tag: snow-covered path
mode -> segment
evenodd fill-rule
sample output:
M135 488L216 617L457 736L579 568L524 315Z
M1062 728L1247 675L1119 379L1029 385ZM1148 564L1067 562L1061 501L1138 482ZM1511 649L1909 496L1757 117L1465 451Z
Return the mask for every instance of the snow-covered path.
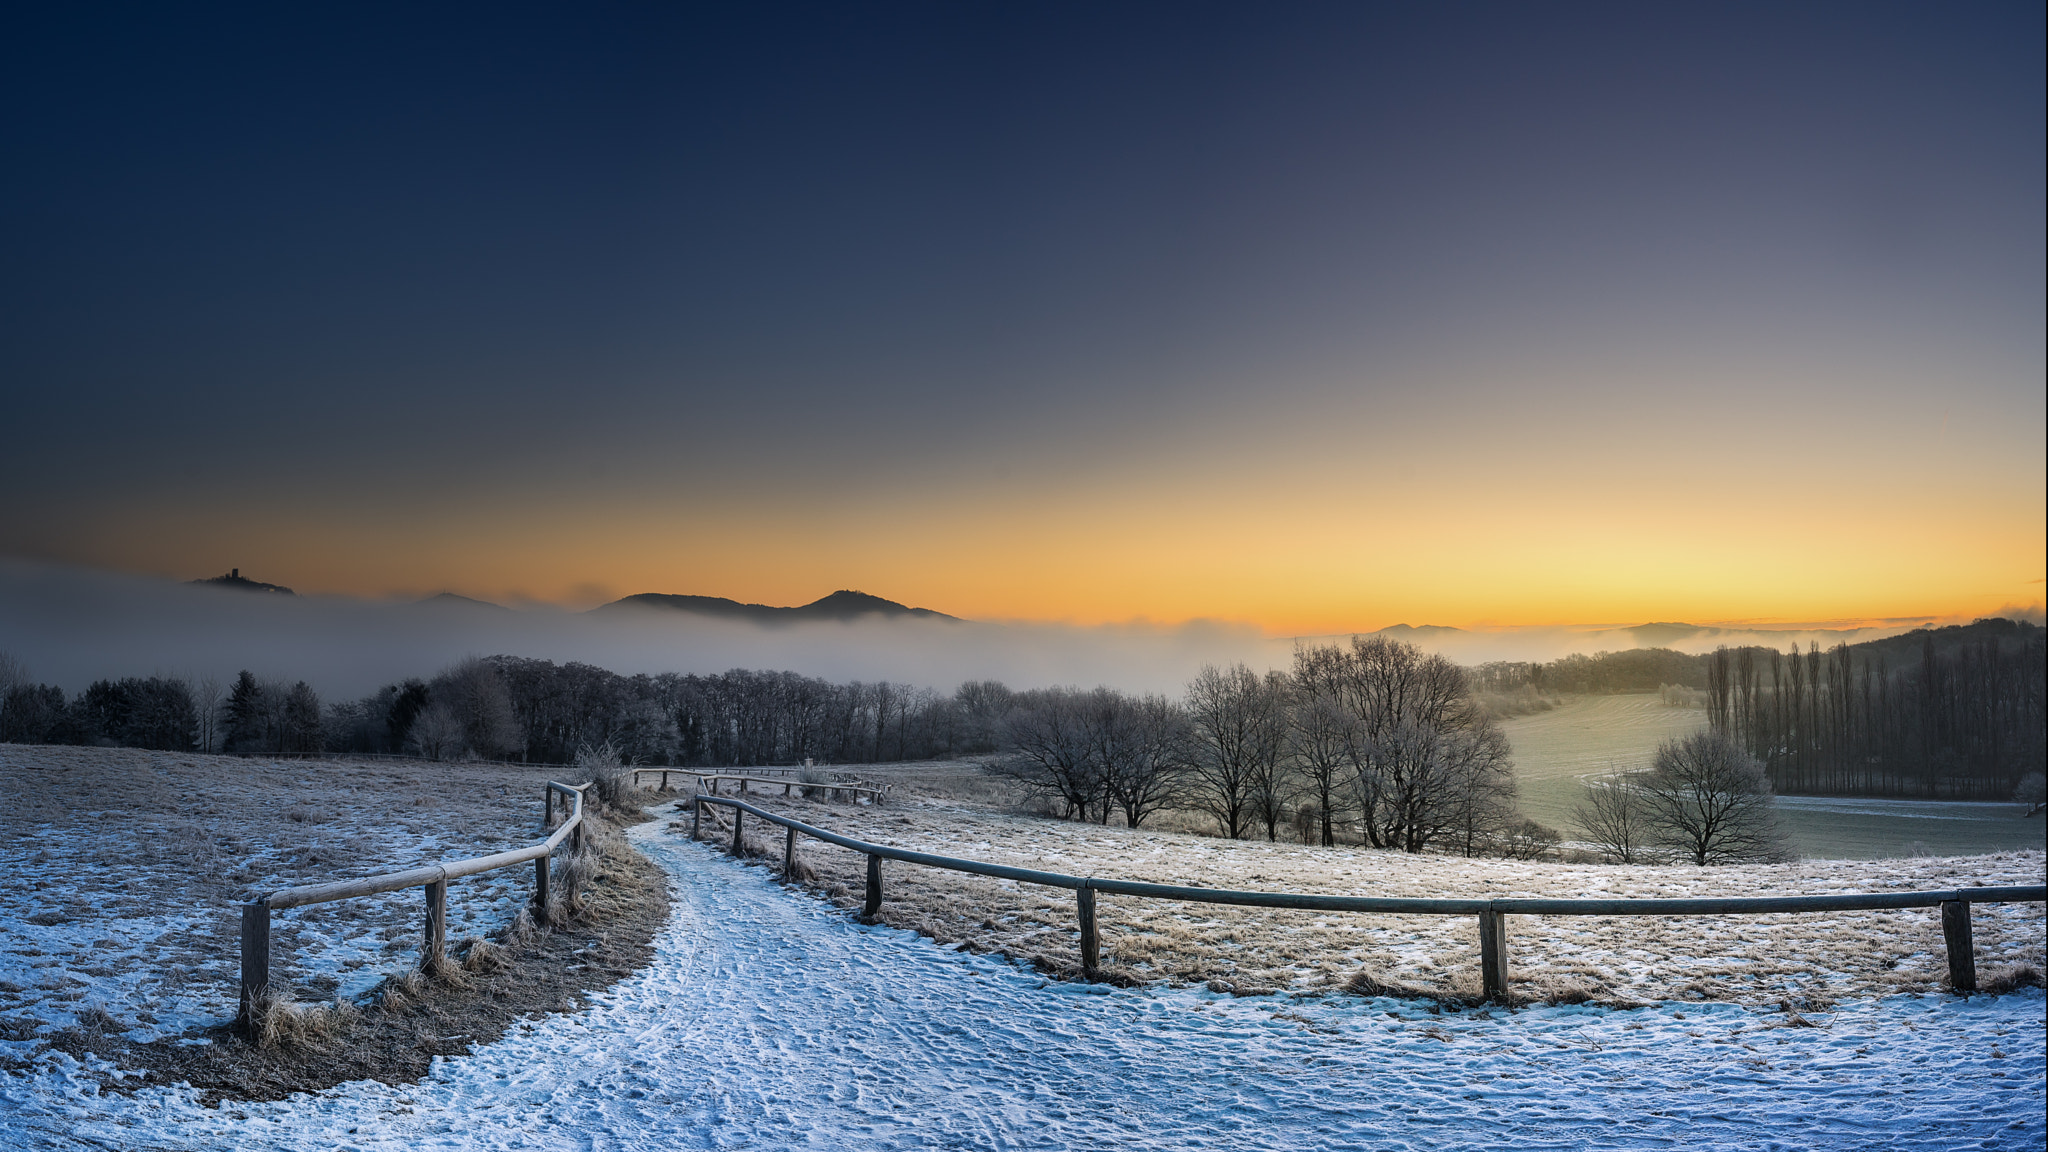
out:
M995 958L950 953L906 932L853 925L840 913L767 883L762 873L666 833L659 821L634 829L635 841L675 877L675 911L654 964L577 1015L536 1022L471 1057L440 1061L427 1082L398 1088L365 1082L276 1103L204 1109L180 1088L98 1097L63 1056L42 1075L0 1079L0 1146L23 1147L379 1149L488 1148L1302 1148L2041 1148L2044 1140L2044 997L2037 991L1993 999L1902 998L1846 1005L1795 1028L1782 1015L1726 1005L1673 1004L1637 1011L1568 1007L1439 1015L1400 1000L1236 998L1186 990L1115 990L1050 982Z

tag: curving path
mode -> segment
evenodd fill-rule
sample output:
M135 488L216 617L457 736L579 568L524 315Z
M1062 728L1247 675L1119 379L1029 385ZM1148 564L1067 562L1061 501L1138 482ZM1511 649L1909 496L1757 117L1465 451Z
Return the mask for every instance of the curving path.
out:
M575 1015L536 1022L471 1057L440 1061L428 1081L401 1088L366 1082L276 1103L204 1109L178 1088L99 1098L63 1056L38 1075L0 1078L0 1145L12 1147L382 1149L1176 1148L1383 1149L1493 1148L2034 1148L2044 1145L2044 1000L2039 990L2000 998L1905 998L1844 1006L1803 1029L1778 1016L1730 1006L1674 1004L1631 1012L1572 1007L1438 1015L1397 1000L1240 1000L1192 991L1117 991L1051 982L997 959L949 952L902 931L857 926L836 911L767 883L762 872L663 832L661 820L632 830L637 843L673 875L675 909L653 965Z

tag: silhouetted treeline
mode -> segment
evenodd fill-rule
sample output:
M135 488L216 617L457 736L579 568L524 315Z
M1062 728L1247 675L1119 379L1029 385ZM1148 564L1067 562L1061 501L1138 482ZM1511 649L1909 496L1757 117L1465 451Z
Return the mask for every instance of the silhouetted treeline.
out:
M1506 696L1526 689L1545 694L1564 695L1637 693L1656 692L1669 684L1702 690L1707 687L1706 658L1662 648L1602 652L1591 656L1576 653L1547 663L1521 662L1490 662L1471 670L1474 689L1482 693Z
M2021 781L2048 763L2048 741L2044 741L2044 680L2048 680L2048 657L2041 627L2000 618L1821 651L1815 646L1782 654L1770 649L1720 650L1709 657L1709 721L1763 763L1777 792L1899 796L1950 799L2005 799L2013 796Z
M737 670L715 675L623 675L584 663L497 656L464 662L429 681L410 680L330 709L326 731L330 752L410 753L439 759L465 755L558 764L571 760L579 748L609 743L631 762L650 765L741 766L800 762L850 763L920 759L991 751L1010 694L998 683L969 683L951 695L891 682L840 684L791 672Z
M261 682L245 670L225 695L211 682L194 687L181 678L159 677L97 681L68 702L61 687L20 683L0 695L0 742L92 746L121 746L167 751L223 751L242 754L307 755L320 753L325 746L321 702L307 683Z
M622 675L587 664L500 656L465 660L428 680L407 679L363 698L325 706L307 683L263 682L245 670L227 689L170 678L99 681L74 700L57 687L26 682L0 683L0 742L119 746L256 755L310 755L324 752L415 755L431 759L478 758L566 764L580 748L610 744L631 762L650 765L739 766L797 762L852 763L932 758L994 751L1011 693L997 682L969 682L952 695L892 682L835 683L794 673L737 670L717 675Z
M193 696L183 680L155 677L95 681L86 691L68 702L61 688L38 684L17 685L9 690L0 704L0 742L122 746L184 752L196 748L198 721Z

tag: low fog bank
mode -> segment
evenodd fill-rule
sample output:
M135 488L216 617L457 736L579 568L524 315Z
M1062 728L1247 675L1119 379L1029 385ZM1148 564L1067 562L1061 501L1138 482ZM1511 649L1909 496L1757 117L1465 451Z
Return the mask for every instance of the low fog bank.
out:
M1046 623L946 621L906 618L772 625L629 607L591 615L547 608L513 610L452 598L411 604L316 596L289 597L21 560L0 560L0 650L21 660L32 678L76 693L96 679L160 675L227 681L244 668L265 679L306 680L325 698L359 697L405 677L428 676L467 656L500 654L589 663L621 673L715 673L737 668L792 671L839 682L887 680L948 691L966 680L998 679L1014 688L1099 685L1178 696L1203 664L1247 663L1256 669L1287 668L1297 645L1344 643L1349 635L1265 637L1253 625L1202 621L1173 626L1139 623L1087 627ZM1781 630L1703 627L1388 628L1383 633L1471 667L1493 661L1545 662L1567 656L1661 646L1697 655L1720 647L1856 643L1911 631L1920 621L1878 628ZM2039 622L2039 605L1999 613Z
M416 604L266 594L24 561L0 560L0 650L22 661L30 678L76 693L96 679L160 675L229 680L244 668L265 679L306 680L327 699L363 696L404 677L430 675L467 656L501 654L594 664L621 673L715 673L737 668L792 671L836 681L890 680L948 691L966 680L995 679L1017 688L1072 684L1178 695L1202 665L1244 661L1260 668L1284 666L1293 649L1266 641L1253 626L1198 622L1169 627L1138 624L1095 627L868 618L855 622L765 626L656 609L619 609L595 615L547 609L516 611L453 599Z
M1574 655L1586 656L1644 648L1667 648L1691 655L1705 655L1721 647L1736 648L1755 646L1786 650L1795 645L1802 650L1815 643L1825 651L1839 644L1858 644L1908 633L1917 628L1968 623L1970 618L1927 617L1879 626L1830 628L1800 627L1777 629L1736 626L1704 626L1682 629L1661 625L1638 627L1573 626L1543 626L1464 629L1396 626L1380 632L1471 668L1495 661L1543 663ZM1348 641L1347 634L1276 639L1269 642L1276 655L1268 655L1267 662L1279 667L1297 644L1324 645ZM2007 606L1987 615L2040 624L2044 613L2040 606Z

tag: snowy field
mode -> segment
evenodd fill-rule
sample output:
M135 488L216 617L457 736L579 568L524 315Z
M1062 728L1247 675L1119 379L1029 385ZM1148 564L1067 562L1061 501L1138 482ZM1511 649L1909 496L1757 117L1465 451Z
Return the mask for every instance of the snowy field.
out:
M1215 838L1161 830L1049 820L1004 812L966 764L934 763L869 771L898 785L890 804L871 807L756 796L756 804L863 840L938 854L1072 874L1238 889L1400 897L1686 897L1914 891L2043 883L2044 855L2034 850L1976 856L1717 867L1536 863ZM1592 998L1610 1003L1708 999L1765 1005L1820 1002L1942 990L1947 960L1934 909L1675 918L1509 917L1514 992L1538 1000ZM1446 995L1475 995L1479 989L1476 918L1334 914L1242 908L1103 895L1097 899L1104 961L1135 980L1292 992L1334 992L1363 970L1383 981ZM885 865L883 918L892 925L1061 968L1079 964L1076 910L1071 892L905 865ZM2014 967L2048 968L2048 927L2039 904L1986 904L1972 908L1979 969L1986 980ZM864 856L810 840L801 850L821 887L847 907L857 906L864 883ZM779 861L781 836L755 822L760 848Z
M46 1035L101 1012L135 1043L218 1023L235 1013L239 962L238 902L275 888L381 872L511 848L540 837L542 771L484 765L330 761L267 761L122 749L36 747L0 744L0 778L11 798L0 824L12 847L8 884L0 886L0 1036ZM423 899L417 889L283 913L274 918L273 971L307 1001L356 996L416 961L421 945ZM515 868L459 881L449 887L450 939L482 934L510 922L530 896L530 871Z
M351 1084L274 1103L201 1108L189 1089L146 1086L132 1095L99 1092L71 1057L51 1053L35 1074L0 1079L0 1146L63 1149L668 1149L1039 1149L1641 1149L2040 1149L2044 1140L2044 999L2037 989L2000 997L1888 996L1798 1015L1729 1004L1668 1003L1631 1011L1586 1006L1436 1013L1416 1002L1385 999L1221 996L1198 988L1120 990L1050 981L993 956L958 953L902 930L859 926L828 904L792 892L655 822L630 834L674 879L674 910L651 968L594 998L589 1012L543 1019L470 1057L441 1060L419 1085Z

